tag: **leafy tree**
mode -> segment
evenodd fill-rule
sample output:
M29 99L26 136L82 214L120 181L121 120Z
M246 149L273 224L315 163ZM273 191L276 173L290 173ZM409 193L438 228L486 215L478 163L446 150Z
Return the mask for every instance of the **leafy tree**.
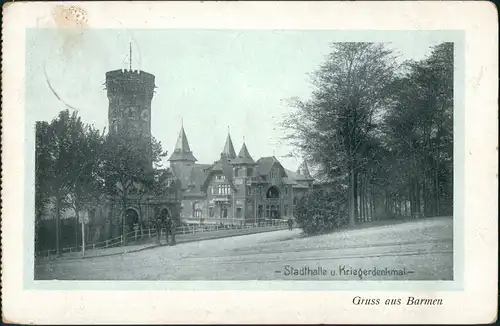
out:
M333 44L332 53L313 75L314 92L309 100L294 99L291 104L296 110L286 118L283 124L290 132L286 138L302 156L306 156L315 166L320 181L331 181L340 189L348 187L349 224L374 218L393 217L404 215L420 216L451 214L453 194L453 43L443 43L433 47L430 55L423 60L406 62L398 66L391 52L379 44L367 43Z
M61 213L68 208L74 208L77 217L82 206L90 201L92 196L96 196L97 190L95 167L98 160L98 152L101 148L102 136L92 127L83 123L77 112L70 113L68 109L60 112L56 118L49 123L45 122L36 122L36 156L35 173L36 177L35 186L36 218L39 219L50 203L54 203L55 208L56 230L56 250L59 255L61 234L60 229L60 221Z
M147 139L137 137L131 133L121 132L123 133L116 133L108 134L105 142L100 171L100 175L104 183L104 190L107 195L115 199L121 203L122 211L122 234L126 233L125 213L129 201L133 196L140 200L143 196L155 192L160 186L160 172L153 168L152 164L158 164L166 154L162 149L161 143L157 141L153 138L149 143Z
M38 248L39 244L39 237L42 218L51 202L52 188L51 188L55 174L53 170L53 158L51 155L51 134L49 122L36 122L36 138L35 169L35 247Z
M384 48L381 44L369 43L333 43L332 52L326 61L313 75L313 83L316 88L309 101L295 100L292 104L297 110L284 121L284 126L291 131L287 139L294 145L318 167L319 175L328 180L343 178L349 187L349 223L354 226L357 215L357 177L360 167L366 163L364 156L364 144L375 132L378 115L389 99L388 91L396 69L395 61L391 51Z
M420 215L422 206L426 215L438 215L442 213L440 207L442 203L446 206L445 211L450 211L451 200L447 201L446 197L452 198L453 128L453 43L442 43L434 48L429 58L416 62L407 63L407 74L394 82L394 104L388 112L385 118L385 131L388 141L388 146L392 147L398 156L407 158L403 163L407 171L407 180L411 210L412 214Z
M294 213L298 224L306 234L315 234L327 232L343 226L347 225L348 200L345 191L337 188L334 190L327 191L320 189L316 189L306 196L302 197L297 203Z

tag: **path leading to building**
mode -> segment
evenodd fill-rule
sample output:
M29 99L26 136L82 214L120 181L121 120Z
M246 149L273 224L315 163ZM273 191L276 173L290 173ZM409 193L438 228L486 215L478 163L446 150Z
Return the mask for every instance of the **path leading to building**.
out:
M312 237L303 237L300 230L284 230L227 238L180 244L176 246L164 246L117 256L101 257L79 260L52 261L37 265L35 271L37 279L96 280L269 280L284 279L294 280L307 279L352 280L359 279L359 275L349 272L354 270L371 271L362 279L391 280L450 280L453 276L453 227L452 218L431 218L391 225L343 231ZM336 275L311 275L316 270L336 271ZM372 275L378 271L396 271L383 275ZM398 271L405 272L402 276Z
M140 251L166 245L166 239L164 234L160 239L160 245L156 241L156 234L151 237L146 238L144 242L140 243L132 243L126 246L119 246L107 248L86 250L85 255L83 255L81 251L65 253L56 259L54 255L51 259L64 260L87 259L89 258L123 254L127 254L133 252ZM197 241L201 241L210 240L228 237L248 235L251 234L281 230L287 228L283 225L278 225L274 226L266 226L246 228L199 232L194 233L178 234L176 236L176 243L179 244ZM43 257L38 259L38 262L41 263L50 257ZM172 241L170 237L168 241Z

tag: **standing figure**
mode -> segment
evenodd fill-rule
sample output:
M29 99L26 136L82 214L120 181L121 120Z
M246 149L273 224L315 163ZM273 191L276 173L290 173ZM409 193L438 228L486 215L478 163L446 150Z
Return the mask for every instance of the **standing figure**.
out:
M290 218L288 220L288 224L290 232L292 229L293 231L293 222L292 218Z
M175 221L173 219L169 218L166 223L166 241L168 245L168 238L169 234L171 235L172 239L172 245L175 245L176 243L175 237L176 227Z

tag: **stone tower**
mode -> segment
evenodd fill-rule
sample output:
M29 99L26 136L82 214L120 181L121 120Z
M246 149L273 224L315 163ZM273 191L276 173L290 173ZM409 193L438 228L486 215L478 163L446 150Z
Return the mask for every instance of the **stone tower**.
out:
M142 71L129 69L131 70L117 70L106 72L106 88L109 101L108 121L109 125L109 133L112 135L117 135L125 139L132 144L139 150L141 150L147 166L151 167L152 163L151 152L151 102L153 97L155 85L155 76L149 73Z
M255 167L257 164L253 159L250 154L245 143L243 143L242 147L237 157L231 160L230 164L233 166L233 177L236 189L236 193L235 197L236 201L236 210L241 210L241 216L236 216L239 217L250 218L254 215L253 208L254 207L253 200L251 183L255 173Z
M174 151L169 159L171 168L173 169L175 175L181 182L183 188L186 188L188 185L194 165L197 160L194 156L190 148L184 128L182 126L178 137Z

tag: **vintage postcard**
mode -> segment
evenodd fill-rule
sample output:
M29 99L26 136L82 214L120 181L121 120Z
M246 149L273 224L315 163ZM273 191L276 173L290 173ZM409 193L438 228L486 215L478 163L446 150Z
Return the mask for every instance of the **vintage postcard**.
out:
M2 298L5 322L44 324L119 323L485 323L497 320L497 154L498 25L495 7L487 2L102 2L7 3L3 8L2 99Z

